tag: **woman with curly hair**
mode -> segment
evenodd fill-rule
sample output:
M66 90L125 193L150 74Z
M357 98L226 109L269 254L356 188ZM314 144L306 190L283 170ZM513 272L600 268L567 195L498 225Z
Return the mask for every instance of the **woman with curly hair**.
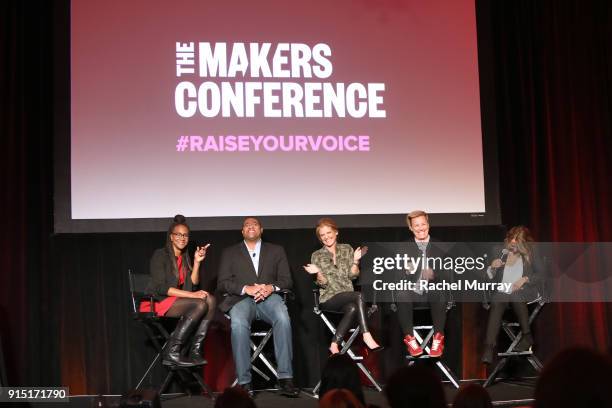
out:
M501 283L511 284L510 289L506 291L501 290L493 292L486 331L485 348L482 359L483 364L491 364L493 357L493 351L496 343L496 339L501 327L503 313L508 305L511 305L518 319L523 336L515 348L516 351L526 351L533 345L533 339L529 325L527 303L537 298L542 275L542 264L533 247L533 239L528 228L524 226L515 226L509 230L505 238L501 257L494 259L486 271L487 277L491 280Z

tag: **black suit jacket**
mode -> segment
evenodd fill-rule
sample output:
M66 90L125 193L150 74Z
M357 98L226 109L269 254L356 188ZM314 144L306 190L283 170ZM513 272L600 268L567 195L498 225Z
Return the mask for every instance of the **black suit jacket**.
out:
M240 295L244 286L256 283L263 284L271 284L281 289L288 289L292 288L292 282L289 265L284 249L280 246L262 241L257 275L245 244L242 240L239 244L226 248L222 253L218 275L218 289L225 296L218 309L226 313L237 303L249 295Z
M439 241L430 236L430 240L427 246L426 252L427 258L435 258L439 257L443 258L445 254L437 244ZM416 259L422 256L422 253L414 239L412 239L406 242L407 248L406 253L410 256ZM422 261L420 261L414 274L411 274L406 278L411 281L416 281L421 276L421 272L423 268ZM446 277L441 275L444 273L434 266L430 260L430 265L434 271L434 281L441 280Z
M444 258L445 254L443 250L436 244L441 242L430 236L426 251L427 258ZM404 271L399 271L396 280L398 282L404 279L416 283L420 277L423 267L421 259L414 273L407 273ZM415 240L412 238L406 242L406 254L411 257L416 259L421 257L422 253ZM423 298L411 291L401 290L396 295L397 301L423 301ZM429 262L434 272L434 282L445 280L450 282L450 277L446 272L435 267L432 261ZM429 292L430 301L437 299L441 301L445 299L445 293L441 292L437 293Z
M155 250L150 261L150 269L151 281L147 293L153 294L157 301L164 300L167 296L167 292L170 287L178 288L179 274L175 256L167 247ZM194 291L198 289L198 285L194 285L191 280L191 264L186 250L183 256L183 263L186 267L185 283L182 289L188 291Z

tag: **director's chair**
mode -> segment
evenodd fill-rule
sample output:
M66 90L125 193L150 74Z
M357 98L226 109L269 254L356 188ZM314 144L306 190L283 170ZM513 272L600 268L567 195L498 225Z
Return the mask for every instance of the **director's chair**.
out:
M135 389L139 389L155 365L160 361L164 349L170 337L170 333L165 328L163 322L170 320L176 320L175 318L161 317L156 315L154 311L154 300L153 296L147 292L151 279L150 275L139 274L135 274L128 270L128 275L132 309L131 312L131 317L142 325L156 352L157 353L140 379ZM167 366L163 366L168 372L157 392L161 395L167 389L174 378L179 385L187 394L191 395L189 384L194 378L201 390L205 392L209 397L213 397L212 391L209 386L205 383L201 375L195 371L187 367ZM140 311L140 305L141 301L149 301L151 306L151 310L146 312Z
M514 349L520 341L523 334L520 328L520 323L513 321L502 321L502 328L509 338L512 341L505 351L499 352L496 355L501 358L485 382L483 386L486 387L493 384L500 372L506 365L510 359L516 357L525 358L537 372L541 371L543 366L541 362L531 349L526 351L518 351ZM527 303L528 307L531 309L528 321L530 326L537 317L543 307L547 302L540 293L537 298Z
M278 381L277 367L269 360L263 352L273 334L273 327L265 322L257 319L252 322L252 328L250 336L250 346L252 350L251 359L251 369L263 379L267 382L271 381L271 377L259 368L253 364L258 359L266 366L272 376ZM293 293L287 289L283 289L274 293L281 295L285 304L287 303L287 299L292 297ZM232 382L232 387L237 385L238 381L238 377ZM231 320L229 313L224 313L225 317L229 320ZM276 389L275 387L270 390Z
M414 357L409 354L405 355L409 365L413 365L418 360L435 359L435 365L447 380L457 389L460 387L459 379L443 360L439 358L430 357L430 348L428 344L435 333L433 323L426 325L418 325L413 327L413 334L417 342L424 352L421 356ZM455 305L455 300L451 291L445 292L444 301L446 304L445 312L448 313ZM429 304L425 302L415 301L413 304L413 313L417 311L430 310ZM390 308L392 312L397 312L397 308L395 292L391 292L391 303ZM374 294L374 305L376 305L376 291ZM454 275L451 275L450 282L454 282Z
M350 334L349 338L341 341L341 348L338 354L347 354L356 364L361 371L368 379L373 386L380 392L382 388L374 378L371 373L363 363L363 356L356 355L350 348L360 332L359 324L354 328L349 330ZM319 297L319 288L313 289L314 305L313 311L318 316L319 316L333 336L336 332L336 327L325 313L330 313L338 315L342 315L344 312L324 311L320 308ZM313 394L317 394L322 382L320 380L313 390ZM376 306L368 308L368 317L376 310Z
M408 365L413 365L417 360L434 359L430 355L430 350L429 343L434 334L434 325L419 325L413 327L413 334L417 342L424 352L421 356L414 357L407 353L406 360L408 361ZM435 358L435 365L449 382L457 389L460 387L459 380L457 376L453 372L444 361L439 358ZM413 311L426 310L430 309L428 304L422 304L416 303L413 308ZM446 314L454 307L454 302L450 301L446 303Z

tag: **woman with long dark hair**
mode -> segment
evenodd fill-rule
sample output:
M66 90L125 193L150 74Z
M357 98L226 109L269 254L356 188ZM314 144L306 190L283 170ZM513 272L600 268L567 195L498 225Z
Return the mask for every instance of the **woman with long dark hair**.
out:
M158 316L179 317L180 319L165 348L162 357L163 365L174 365L186 367L207 363L202 357L202 346L215 309L216 302L214 296L203 290L199 290L199 276L201 263L205 258L208 245L196 248L192 265L187 250L190 230L183 215L176 215L168 230L166 244L163 248L159 248L153 253L150 263L151 284L148 291L155 296L154 310ZM191 341L186 358L181 353L191 335ZM140 307L140 311L149 311L151 307L149 302L143 302Z
M483 363L488 364L492 362L493 352L501 326L503 314L507 306L511 305L518 319L523 336L515 348L516 351L526 351L533 345L533 338L530 330L527 303L537 298L542 276L542 264L533 247L533 238L528 228L524 226L515 226L509 230L505 238L501 257L494 259L487 270L487 277L491 280L511 285L508 291L498 290L491 295L491 304L486 331L485 348L482 359Z
M311 263L303 267L307 272L316 276L316 282L320 289L320 305L322 310L342 312L343 316L338 326L329 348L331 353L335 354L339 352L339 345L356 318L362 332L363 339L368 348L375 351L382 349L374 339L369 331L367 323L367 316L364 303L360 292L355 292L351 281L359 276L359 262L364 252L362 248L353 249L350 245L337 243L338 228L335 222L330 218L322 218L316 226L316 234L323 247L311 254Z

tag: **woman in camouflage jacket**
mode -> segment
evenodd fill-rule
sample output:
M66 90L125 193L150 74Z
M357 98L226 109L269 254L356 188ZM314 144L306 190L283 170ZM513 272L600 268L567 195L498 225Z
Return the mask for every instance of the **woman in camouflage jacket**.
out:
M316 282L320 289L320 306L323 311L342 312L343 316L338 326L330 346L330 351L333 355L339 352L339 345L356 318L361 329L364 342L370 350L377 351L383 349L373 338L369 331L366 320L367 316L364 303L360 292L355 292L351 281L359 275L359 260L365 252L362 248L353 249L350 245L337 243L338 228L335 222L329 218L322 218L316 226L316 234L323 247L311 254L311 263L303 267L307 272L316 276Z

